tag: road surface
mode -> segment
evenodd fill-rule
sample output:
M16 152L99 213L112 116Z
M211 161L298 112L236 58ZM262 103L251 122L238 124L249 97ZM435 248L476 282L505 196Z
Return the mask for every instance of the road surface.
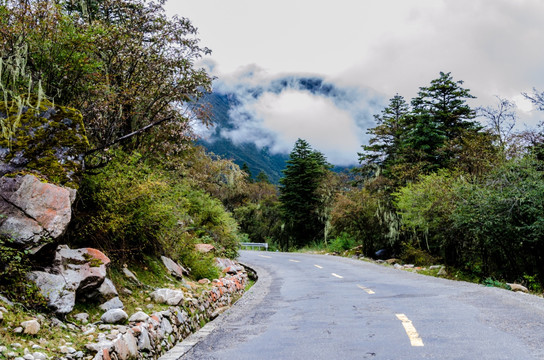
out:
M538 297L479 285L434 278L358 260L330 256L290 253L242 251L239 261L258 271L259 281L240 301L221 317L209 324L198 337L185 343L185 354L177 359L252 359L479 359L544 359L544 300Z

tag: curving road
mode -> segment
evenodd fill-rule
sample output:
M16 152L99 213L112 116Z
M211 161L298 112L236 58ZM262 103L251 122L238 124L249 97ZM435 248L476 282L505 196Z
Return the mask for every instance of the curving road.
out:
M260 279L253 288L227 312L173 350L165 359L382 359L544 359L544 300L539 297L471 284L429 277L357 260L328 256L303 254L242 251L239 261L257 270Z

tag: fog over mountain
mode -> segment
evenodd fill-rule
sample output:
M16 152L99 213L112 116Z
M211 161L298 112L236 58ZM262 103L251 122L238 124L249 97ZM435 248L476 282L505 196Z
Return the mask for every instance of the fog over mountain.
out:
M216 81L214 85L214 94L206 99L213 107L213 127L198 130L202 138L213 150L213 143L226 140L237 146L253 145L259 152L263 150L270 155L288 155L298 137L305 139L316 149L324 153L330 163L341 166L357 165L357 154L361 145L367 143L368 138L366 132L368 128L374 126L373 114L379 113L388 100L369 89L341 86L321 76L306 74L286 74L270 76L256 66L250 66L236 73Z

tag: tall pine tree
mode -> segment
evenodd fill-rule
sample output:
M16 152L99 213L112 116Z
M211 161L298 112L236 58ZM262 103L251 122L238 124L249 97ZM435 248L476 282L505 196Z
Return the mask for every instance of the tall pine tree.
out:
M399 161L400 149L402 142L401 138L406 129L406 118L410 111L409 105L402 96L396 94L390 101L389 105L379 114L374 115L377 126L368 130L366 133L372 136L369 141L369 145L362 146L364 151L358 154L363 173L370 174L374 172L379 168L383 170L386 175L389 173L391 166Z
M286 167L283 171L284 176L280 181L280 198L282 215L285 226L284 231L285 235L280 245L285 251L291 247L301 247L319 239L322 235L324 230L324 224L319 215L319 211L322 200L317 190L331 167L322 153L312 149L307 141L298 139L291 153Z

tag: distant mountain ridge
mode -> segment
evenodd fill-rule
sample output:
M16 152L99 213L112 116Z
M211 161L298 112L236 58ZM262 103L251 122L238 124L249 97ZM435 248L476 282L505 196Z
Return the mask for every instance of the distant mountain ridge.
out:
M211 107L211 118L214 126L211 136L207 139L202 139L197 142L209 151L224 158L229 159L241 167L245 164L247 164L253 177L256 177L259 172L263 171L268 177L272 183L278 184L289 156L288 154L271 154L267 147L260 149L253 143L242 143L236 144L230 139L220 136L220 129L233 129L234 125L229 115L229 110L238 103L235 96L231 94L212 93L205 96L201 101Z
M257 99L266 93L273 93L278 94L288 89L306 92L336 101L344 101L352 96L344 90L318 77L285 76L260 85L253 85L237 88L231 92L225 91L222 86L218 86L219 90L205 95L199 102L205 106L209 106L211 119L213 126L198 143L203 146L209 151L224 158L232 160L241 167L246 163L254 179L260 171L264 172L273 184L278 184L289 157L288 153L271 153L268 147L258 147L253 140L233 142L225 133L238 130L240 116L251 118L252 114L246 113L238 113L231 117L231 110L238 110L245 101ZM262 135L264 139L272 136L265 131L258 134L252 134L254 139L256 135ZM352 167L335 167L334 171L340 172Z

